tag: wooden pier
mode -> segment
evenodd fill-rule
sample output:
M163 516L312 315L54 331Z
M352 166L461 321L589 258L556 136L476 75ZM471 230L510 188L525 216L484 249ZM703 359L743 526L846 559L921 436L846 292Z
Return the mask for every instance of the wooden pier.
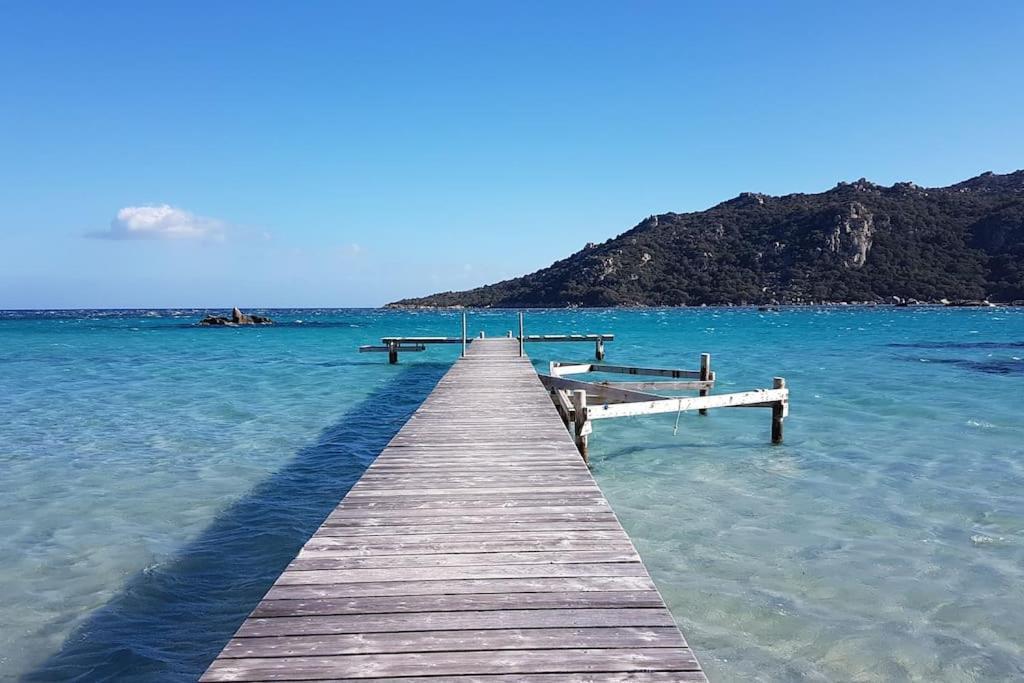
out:
M406 681L706 681L704 676L631 543L588 470L528 359L522 356L522 337L476 339L289 565L202 677L203 681L397 680Z

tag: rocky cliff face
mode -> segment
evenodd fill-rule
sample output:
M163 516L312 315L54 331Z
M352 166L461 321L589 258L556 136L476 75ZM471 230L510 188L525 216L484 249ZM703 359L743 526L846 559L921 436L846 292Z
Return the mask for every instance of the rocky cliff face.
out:
M396 302L396 306L480 306L484 307L742 304L841 301L888 301L895 297L925 300L991 298L1004 301L1024 299L1024 171L1003 175L988 173L945 188L923 188L909 182L883 187L863 179L817 194L794 194L778 197L748 192L700 213L653 215L618 237L602 243L589 243L583 250L530 275L463 292L450 292Z
M843 265L848 268L860 268L864 266L873 243L874 227L874 215L864 206L858 202L851 202L847 211L836 217L836 225L827 242L830 251L839 256Z

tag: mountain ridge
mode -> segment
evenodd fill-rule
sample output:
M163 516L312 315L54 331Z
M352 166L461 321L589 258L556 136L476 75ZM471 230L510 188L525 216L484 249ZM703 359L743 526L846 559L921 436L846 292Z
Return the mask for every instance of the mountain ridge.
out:
M459 292L445 292L393 302L389 307L572 307L787 304L957 299L987 299L1009 301L1024 299L1024 169L1005 174L988 172L945 187L927 188L905 181L882 187L863 178L814 194L797 193L775 196L747 191L700 212L653 214L625 232L600 244L592 243L549 266L523 276Z

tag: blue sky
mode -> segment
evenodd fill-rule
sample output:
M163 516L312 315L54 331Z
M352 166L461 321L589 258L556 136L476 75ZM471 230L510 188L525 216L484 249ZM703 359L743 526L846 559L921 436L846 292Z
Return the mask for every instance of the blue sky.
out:
M618 234L654 212L700 210L746 190L776 194L819 191L862 176L884 184L905 180L940 186L989 170L1006 173L1024 165L1024 2L971 3L410 2L406 3L4 2L0 12L0 307L354 306L481 284L535 270L584 246Z

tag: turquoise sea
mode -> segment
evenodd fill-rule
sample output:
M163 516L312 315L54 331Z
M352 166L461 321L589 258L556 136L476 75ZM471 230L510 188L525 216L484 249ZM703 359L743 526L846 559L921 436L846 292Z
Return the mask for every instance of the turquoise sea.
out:
M1021 680L1024 670L1024 309L805 308L771 312L733 309L529 311L527 333L614 332L608 362L696 368L700 352L711 352L721 391L764 387L784 375L792 392L784 445L770 446L768 410L719 410L706 417L671 415L597 422L591 442L593 470L712 680L976 681ZM271 310L277 327L197 329L201 311L0 312L0 677L30 680L194 680L312 531L446 371L458 348L433 347L389 367L384 354L358 354L356 348L386 335L458 335L459 313L369 310ZM535 363L591 358L590 344L529 344ZM514 327L514 311L470 312L470 329L497 336Z

